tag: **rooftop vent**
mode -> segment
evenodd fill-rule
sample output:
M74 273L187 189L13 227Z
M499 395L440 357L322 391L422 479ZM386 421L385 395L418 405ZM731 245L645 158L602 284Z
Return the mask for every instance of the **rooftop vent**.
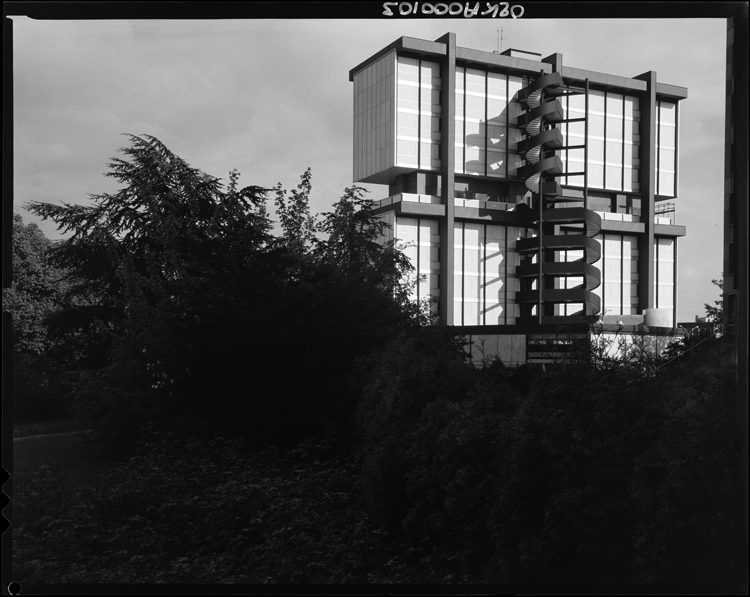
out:
M509 48L509 49L502 51L501 54L507 56L517 58L521 58L529 60L542 61L542 55L537 53L520 50Z

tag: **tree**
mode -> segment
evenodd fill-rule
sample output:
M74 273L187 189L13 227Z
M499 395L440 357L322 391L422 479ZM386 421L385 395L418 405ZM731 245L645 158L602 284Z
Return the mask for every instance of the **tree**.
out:
M25 225L20 214L15 213L13 217L12 261L13 275L11 288L3 290L3 310L11 314L14 340L13 350L14 388L14 416L16 420L33 420L63 417L68 405L61 382L63 377L57 357L62 349L59 342L49 331L48 322L62 307L67 286L63 270L49 263L48 254L53 244L34 223Z
M41 355L51 346L45 322L47 318L59 308L66 288L63 278L64 272L47 262L47 254L53 244L34 223L24 225L21 215L15 212L13 219L12 261L13 275L11 288L3 290L3 310L13 314L14 341L15 349L26 354Z
M717 287L718 287L722 294L717 302L715 300L713 305L708 304L704 304L706 312L706 316L707 321L713 324L715 336L720 336L723 334L724 326L723 293L723 280L713 279L712 284Z
M312 188L311 183L312 173L309 167L301 177L301 181L296 190L291 190L291 198L287 200L287 193L282 187L280 183L273 189L276 193L275 205L283 233L281 240L293 253L303 254L313 246L316 240L315 234L316 226L315 218L310 215L309 202L309 195Z
M360 190L349 189L320 227L329 240L314 241L308 201L312 173L307 169L289 202L283 189L275 188L282 221L282 238L273 238L266 207L268 189L252 186L238 188L239 173L231 171L228 184L191 167L154 138L129 136L131 146L123 150L126 159L112 159L108 175L124 185L117 193L92 196L93 206L33 204L30 209L53 220L71 236L55 248L52 257L79 277L71 293L87 292L99 298L99 312L87 309L112 334L105 361L81 376L77 389L79 415L99 424L100 437L127 451L126 443L137 438L137 427L148 421L194 426L209 421L226 431L243 435L252 443L292 443L306 437L345 432L353 424L355 401L353 378L357 360L418 320L418 311L406 300L400 276L411 265L396 249L373 242L384 223L372 213L372 203L362 199Z
M374 214L374 202L363 195L368 191L361 187L354 186L346 189L344 195L334 206L334 211L322 214L323 219L319 225L319 231L328 237L317 245L317 256L320 262L336 268L347 275L359 276L368 282L391 294L402 309L410 313L414 320L423 325L428 324L430 320L427 307L412 302L410 298L412 287L417 282L413 278L414 267L404 253L400 251L395 241L382 242L383 235L388 226L386 222Z
M105 423L118 424L156 410L169 412L176 407L168 398L174 398L173 387L191 385L185 379L196 355L203 355L201 340L215 336L215 327L227 327L226 318L242 300L258 299L258 292L241 293L248 289L237 283L249 276L262 281L267 278L262 262L271 224L265 213L266 190L256 187L237 188L237 173L230 174L229 185L190 166L154 137L129 136L130 146L122 150L125 158L112 158L108 175L124 185L117 193L92 196L92 205L54 205L36 202L28 206L31 212L54 221L69 236L51 251L52 262L67 269L75 281L68 293L71 308L64 313L69 334L77 334L97 348L101 359L80 376L77 389L79 415ZM74 302L82 297L91 297L84 304ZM107 344L96 341L106 335Z

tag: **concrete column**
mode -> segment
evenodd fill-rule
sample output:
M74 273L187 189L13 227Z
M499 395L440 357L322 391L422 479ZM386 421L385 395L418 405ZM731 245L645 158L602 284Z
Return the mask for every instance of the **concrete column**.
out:
M454 325L454 268L455 175L455 96L456 74L456 33L448 33L435 41L446 45L446 53L441 62L441 194L442 202L445 206L446 214L439 222L440 244L439 254L440 258L440 294L439 313L441 325Z
M641 139L640 148L640 168L639 175L641 194L641 218L645 226L645 233L638 236L639 260L638 258L639 278L638 289L639 313L644 314L646 309L651 309L655 307L654 285L655 276L654 261L654 225L656 176L655 178L657 133L656 124L656 72L650 71L634 78L646 81L647 85L646 93L640 97L640 109L641 113L640 130Z

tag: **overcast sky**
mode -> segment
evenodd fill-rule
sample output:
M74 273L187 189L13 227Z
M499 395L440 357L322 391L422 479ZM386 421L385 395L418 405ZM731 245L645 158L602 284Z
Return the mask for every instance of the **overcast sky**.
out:
M679 294L678 320L687 321L705 313L703 304L719 298L711 279L721 277L722 261L726 20L722 19L538 20L511 19L245 20L169 21L41 21L14 16L14 202L27 223L35 220L21 207L28 201L87 203L89 194L116 191L115 182L103 176L109 159L127 142L122 133L154 135L192 166L224 179L234 167L242 173L241 184L294 188L307 166L313 169L312 209L326 212L352 182L352 85L347 78L350 69L402 35L433 40L449 31L456 32L458 45L492 52L497 46L497 29L503 28L503 46L543 54L562 53L567 66L632 77L654 69L658 81L688 88L688 98L681 103L680 156L680 192L676 204L676 223L687 227L687 236L678 241ZM49 238L60 238L51 222L37 222ZM372 199L387 196L387 186L369 185Z

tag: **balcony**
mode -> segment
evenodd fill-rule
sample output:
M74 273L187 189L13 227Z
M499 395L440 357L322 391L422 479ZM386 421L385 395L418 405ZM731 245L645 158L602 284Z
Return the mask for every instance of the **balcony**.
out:
M596 213L604 220L614 221L637 222L641 222L640 216L638 216L626 213L616 213L596 211Z
M376 208L398 203L403 202L425 203L430 204L441 204L441 198L437 196L423 194L399 193L376 202Z
M495 196L484 193L476 193L465 191L455 190L454 206L463 207L493 209L503 211L507 211L515 207L516 204L500 200L506 197Z
M668 203L660 203L655 206L655 210L654 223L666 225L675 225L675 204L670 202Z

